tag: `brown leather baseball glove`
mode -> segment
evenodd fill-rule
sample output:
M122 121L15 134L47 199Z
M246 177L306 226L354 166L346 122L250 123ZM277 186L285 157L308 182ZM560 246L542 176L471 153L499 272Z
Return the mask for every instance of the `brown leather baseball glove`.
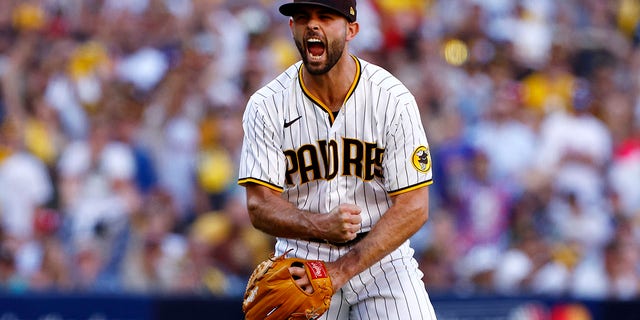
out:
M294 258L286 258L286 253L278 257L273 257L260 263L253 272L248 282L244 297L243 308L246 320L261 320L316 319L329 308L333 293L332 284L323 261ZM293 265L304 268L313 289L313 293L307 293L296 284L289 270Z

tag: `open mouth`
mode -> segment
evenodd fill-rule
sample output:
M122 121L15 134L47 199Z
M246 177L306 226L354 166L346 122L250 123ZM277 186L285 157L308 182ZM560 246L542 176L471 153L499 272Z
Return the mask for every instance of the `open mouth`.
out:
M315 38L311 38L307 40L307 50L309 54L309 57L313 59L318 59L323 56L323 55L325 51L325 46L321 39Z

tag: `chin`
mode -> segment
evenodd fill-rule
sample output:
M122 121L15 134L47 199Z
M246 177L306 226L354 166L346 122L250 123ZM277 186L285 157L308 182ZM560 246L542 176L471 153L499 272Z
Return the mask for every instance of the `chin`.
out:
M324 61L318 61L310 60L306 59L305 66L308 72L315 75L323 74L329 71L329 69L327 65Z
M307 71L311 74L313 75L317 75L326 74L330 69L329 70L326 66L316 67L310 66L308 65L307 67Z

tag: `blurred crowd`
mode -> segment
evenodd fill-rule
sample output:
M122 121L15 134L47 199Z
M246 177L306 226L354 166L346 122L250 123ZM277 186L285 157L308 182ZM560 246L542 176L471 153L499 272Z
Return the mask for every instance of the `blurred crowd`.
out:
M0 8L0 286L3 292L74 292L241 295L253 266L271 254L273 239L254 229L248 220L243 189L237 185L237 163L242 139L241 116L250 94L299 59L286 20L276 9L286 0L2 0ZM411 239L429 292L468 294L533 294L603 299L640 298L640 2L633 0L357 0L360 33L350 46L356 56L387 68L407 85L417 100L430 143L434 169L429 222Z

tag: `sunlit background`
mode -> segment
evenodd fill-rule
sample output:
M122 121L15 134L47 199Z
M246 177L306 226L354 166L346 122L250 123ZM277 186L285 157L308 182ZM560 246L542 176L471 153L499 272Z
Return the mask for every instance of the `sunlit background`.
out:
M253 267L272 252L273 239L252 228L245 209L244 189L236 184L242 135L241 118L248 96L299 58L289 32L287 20L276 8L287 1L211 0L1 0L0 5L0 263L0 305L12 297L117 295L221 298L236 310ZM499 319L603 319L600 302L634 302L640 295L640 3L634 0L358 0L359 36L348 46L358 57L387 68L407 85L417 100L430 143L435 181L431 188L429 223L411 239L429 292L441 319L477 319L481 313ZM500 302L516 297L536 297L507 306ZM5 311L19 318L22 310Z

